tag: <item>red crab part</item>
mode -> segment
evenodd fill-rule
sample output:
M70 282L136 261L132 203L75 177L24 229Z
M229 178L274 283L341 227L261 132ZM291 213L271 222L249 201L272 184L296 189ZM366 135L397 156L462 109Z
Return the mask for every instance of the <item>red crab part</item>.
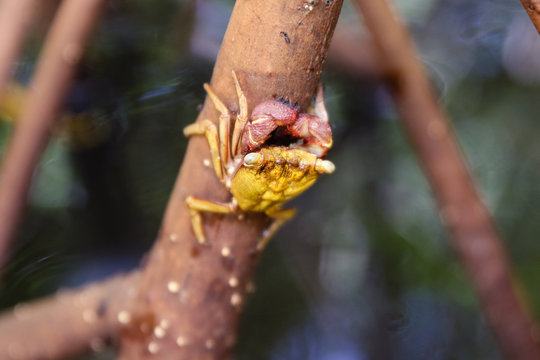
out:
M332 145L332 132L328 123L317 116L305 113L301 113L298 117L297 121L293 124L289 125L288 129L290 134L294 137L304 140L304 148L320 157L324 157Z
M251 116L252 123L268 119L272 119L278 126L285 126L294 123L297 118L298 113L297 109L287 104L277 100L267 100L257 105L253 110Z
M295 144L294 147L303 149L321 157L325 156L332 145L332 132L328 122L324 119L315 115L304 113L299 114L297 109L277 100L268 100L256 106L252 112L251 119L246 125L244 131L242 139L242 153L245 154L263 145L272 135L279 126L279 135L283 135L302 140L299 144Z
M277 100L268 100L257 105L254 109L251 115L251 120L246 124L243 135L242 144L242 152L246 153L262 145L270 137L272 132L279 126L286 126L295 122L298 115L298 109Z

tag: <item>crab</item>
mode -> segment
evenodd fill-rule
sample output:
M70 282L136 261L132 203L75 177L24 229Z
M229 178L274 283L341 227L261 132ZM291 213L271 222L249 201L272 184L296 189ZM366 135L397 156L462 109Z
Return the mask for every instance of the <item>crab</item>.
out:
M312 185L320 175L334 173L335 167L331 161L322 159L332 145L332 132L328 122L328 116L324 102L322 86L319 85L314 105L307 113L300 113L297 108L284 101L273 99L262 102L255 107L248 119L248 109L246 97L233 70L232 75L238 97L239 111L236 115L231 135L231 126L232 114L208 84L204 84L204 88L220 115L218 125L209 120L204 120L191 124L184 128L185 137L201 135L206 137L210 150L211 162L217 176L233 196L227 204L189 196L185 199L191 218L193 232L200 244L206 244L202 223L202 212L223 214L249 212L262 212L274 220L263 233L257 244L256 249L261 250L280 227L295 215L295 208L282 208L284 203L300 194Z

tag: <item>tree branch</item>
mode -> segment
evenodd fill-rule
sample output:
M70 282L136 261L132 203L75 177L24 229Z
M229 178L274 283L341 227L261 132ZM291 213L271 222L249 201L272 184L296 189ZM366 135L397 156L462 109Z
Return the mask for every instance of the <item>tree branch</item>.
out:
M388 87L403 121L404 127L436 196L443 221L450 231L452 244L471 278L489 324L503 351L509 359L540 359L540 348L538 342L538 331L524 305L517 296L507 255L487 209L480 198L447 118L439 106L435 95L420 63L407 33L386 1L354 0L355 4L364 16L365 23L371 32L378 47L381 60L389 75L386 80Z
M128 275L114 277L102 283L90 284L76 290L60 291L53 297L32 303L17 305L13 310L0 314L0 358L24 360L37 359L57 359L75 355L87 349L99 350L111 335L115 335L119 327L128 322L128 307L136 294L137 284L141 275L138 271Z
M131 331L121 336L121 359L151 359L158 355L164 358L207 359L223 359L229 356L234 342L239 315L244 303L257 259L252 254L256 240L269 222L263 215L246 215L241 222L236 215L204 216L204 229L209 246L199 247L191 229L191 221L184 200L189 195L216 201L228 201L230 197L211 168L204 166L203 160L209 158L208 146L204 137L194 137L190 141L180 173L169 201L158 239L152 250L142 278L137 307L132 315L133 321ZM235 69L247 97L250 110L259 102L274 97L281 97L299 104L300 109L306 109L318 83L329 44L342 4L342 0L305 2L301 0L237 0L214 70L211 82L213 89L230 109L238 110L237 99L230 71ZM207 99L198 119L218 120L218 114Z
M34 168L47 141L58 111L68 91L82 54L84 46L97 19L104 0L67 0L62 3L48 36L26 99L24 108L11 139L4 157L0 174L0 269L6 259L6 253L20 221Z
M540 33L540 1L538 0L521 0L521 2L523 6L530 18L538 32Z
M0 2L0 34L2 34L2 42L0 42L0 96L3 91L5 86L11 75L13 68L14 61L18 53L25 34L34 15L33 8L36 4L37 0L4 0Z

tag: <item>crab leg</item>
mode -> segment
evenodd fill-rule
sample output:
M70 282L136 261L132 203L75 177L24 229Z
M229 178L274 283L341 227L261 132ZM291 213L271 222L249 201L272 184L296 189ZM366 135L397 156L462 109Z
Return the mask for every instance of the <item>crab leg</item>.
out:
M266 212L266 214L274 219L270 226L263 232L262 236L258 242L256 250L259 252L262 251L274 234L288 221L293 218L297 209L291 208L289 209L279 209L271 211Z
M248 120L248 113L247 102L246 97L241 88L235 72L236 71L232 70L232 75L235 85L237 93L239 104L239 109L240 111L237 117L234 127L232 138L232 146L231 148L233 158L241 152L240 142L244 129Z
M234 202L226 203L221 203L213 202L188 196L185 201L190 213L192 222L192 228L195 235L197 239L200 244L205 244L205 238L202 226L202 221L201 212L205 212L218 213L224 214L234 212L237 210L237 206Z
M195 135L204 135L207 139L209 145L212 161L216 174L220 180L220 181L224 182L224 171L219 150L219 138L217 129L215 125L209 120L204 120L201 122L196 122L185 127L183 131L185 136L187 137Z
M323 85L319 83L318 87L314 106L314 115L315 115L324 122L327 123L329 122L329 118L327 110L325 105L324 98L324 92Z
M231 117L230 113L228 109L214 92L208 84L204 84L204 89L205 89L217 110L220 112L219 121L219 138L220 142L219 147L221 159L224 168L226 168L230 161L231 151L230 153L229 133L230 121Z

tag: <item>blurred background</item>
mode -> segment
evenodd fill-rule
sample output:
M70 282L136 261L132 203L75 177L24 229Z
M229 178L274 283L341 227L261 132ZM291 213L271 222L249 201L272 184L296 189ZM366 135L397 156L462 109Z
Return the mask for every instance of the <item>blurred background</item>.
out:
M280 231L263 255L250 301L243 317L235 359L291 359L336 360L371 359L501 359L464 271L451 249L430 190L400 126L391 101L381 84L367 34L349 2L345 4L323 77L335 144L328 156L338 169L292 203L299 209L298 216ZM3 275L0 309L52 293L59 288L79 285L137 267L155 237L186 146L181 128L193 121L204 98L203 82L208 81L234 2L219 0L174 0L155 2L140 0L114 0L110 2L93 37L55 133L36 171L24 222ZM540 37L518 1L489 0L399 0L395 3L411 32L421 57L453 125L479 186L505 240L522 292L537 317L540 312L540 243L537 239L540 229ZM20 101L33 72L47 30L59 1L42 2L8 93L0 105L0 146L4 147L20 108ZM76 359L114 359L114 352L109 348Z

